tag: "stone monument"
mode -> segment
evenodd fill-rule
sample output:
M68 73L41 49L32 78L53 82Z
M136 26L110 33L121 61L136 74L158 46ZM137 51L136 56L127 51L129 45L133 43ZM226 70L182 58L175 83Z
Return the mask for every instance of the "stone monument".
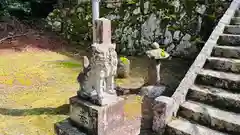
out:
M146 55L148 59L149 63L148 64L148 76L146 81L143 87L141 88L140 93L143 97L142 110L142 129L149 130L153 129L152 128L153 120L153 105L154 99L162 95L166 88L165 86L161 84L160 79L160 71L161 61L167 59L169 56L169 54L160 48L158 43L154 42L152 45L152 47L153 49L146 51Z
M109 104L116 99L116 92L114 89L114 76L116 75L117 69L118 60L116 50L115 52L116 45L111 43L111 26L110 21L102 18L98 20L97 19L96 28L97 35L96 37L97 39L96 43L92 44L92 55L90 59L90 61L85 55L83 62L84 68L83 72L79 74L78 80L80 84L80 89L77 95L81 98L88 99L93 102L96 103L101 106Z
M111 21L103 18L101 18L96 20L94 25L96 30L96 41L92 45L92 53L89 58L85 56L83 59L83 71L79 74L78 79L79 84L80 82L80 89L77 93L77 96L70 98L70 118L63 123L59 123L55 125L56 133L59 135L77 135L75 134L84 135L119 135L123 132L117 130L124 125L124 108L123 110L124 103L123 99L117 96L114 87L114 76L116 75L118 59L115 50L116 45L111 43Z
M167 52L160 48L159 49L159 44L155 42L152 44L152 48L154 49L146 51L146 54L148 58L149 62L148 73L148 79L146 83L148 85L160 85L160 71L161 61L162 61L166 59L170 56Z

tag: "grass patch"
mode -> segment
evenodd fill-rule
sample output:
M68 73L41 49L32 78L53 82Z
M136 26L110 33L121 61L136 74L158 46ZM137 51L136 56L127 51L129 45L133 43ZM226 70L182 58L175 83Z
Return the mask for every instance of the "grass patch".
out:
M48 135L54 135L54 129L53 127L54 123L61 121L68 117L69 105L69 97L76 95L79 85L76 80L78 73L82 70L82 65L80 61L77 61L69 57L53 52L39 52L37 53L25 52L13 53L0 56L0 84L3 84L5 96L0 96L0 107L0 134L9 135L23 134L26 135L37 135L41 134ZM126 117L130 119L141 114L141 97L136 96L132 96L126 102L125 106L124 106ZM117 83L122 85L127 82L129 82L129 79L117 79Z

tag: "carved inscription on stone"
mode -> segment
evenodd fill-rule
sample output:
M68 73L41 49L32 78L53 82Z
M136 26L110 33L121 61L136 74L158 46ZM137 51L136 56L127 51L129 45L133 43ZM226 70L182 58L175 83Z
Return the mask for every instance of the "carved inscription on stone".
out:
M91 128L92 123L91 125L89 114L87 110L83 110L85 109L78 106L73 106L75 107L71 107L71 112L72 110L71 116L72 114L71 118L81 126L83 127L90 128Z
M89 125L88 115L89 114L83 111L85 110L80 109L79 112L78 116L80 121L84 124L82 125Z

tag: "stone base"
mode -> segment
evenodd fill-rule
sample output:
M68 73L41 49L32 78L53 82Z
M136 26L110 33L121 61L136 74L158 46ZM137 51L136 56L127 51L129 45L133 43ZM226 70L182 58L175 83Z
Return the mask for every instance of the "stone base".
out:
M65 120L55 124L54 126L55 132L57 135L88 135L82 131L81 130L81 129L76 128L78 127L73 126L73 124L70 119L67 119Z
M115 88L118 96L123 95L136 94L137 94L141 91L140 90L139 88L126 88L118 86L118 87Z
M162 85L158 86L151 85L149 86L145 86L141 88L140 93L143 97L142 106L142 116L141 125L141 129L146 130L152 130L153 122L153 115L154 117L153 110L153 105L155 98L156 98L162 95L163 92L165 91L166 87Z
M81 128L77 128L75 124L69 118L55 124L55 131L57 135L90 135L92 134L87 134L85 130ZM140 125L140 121L138 120L133 120L129 121L125 121L122 125L115 128L114 132L112 132L111 135L138 135L140 134ZM146 134L141 134L142 135L151 135L153 134L144 133ZM109 135L110 135L110 134L106 134Z
M87 134L92 135L112 135L112 134L117 127L121 126L124 122L124 101L123 99L116 96L114 99L112 97L110 104L103 106L99 106L85 100L81 99L76 96L71 98L70 99L70 118L72 122L77 126L75 127L81 128L85 130Z
M161 95L163 95L161 94L165 91L166 87L167 86L162 85L156 86L158 85L148 85L150 86L145 86L141 88L140 93L140 95L145 96L147 96L149 98L155 98Z
M111 90L113 91L104 92L103 94L103 98L104 97L101 102L100 102L96 91L93 91L93 92L89 94L90 93L85 93L81 91L78 91L77 94L79 98L85 100L89 101L94 104L102 106L106 105L110 105L118 100L117 95L115 90Z

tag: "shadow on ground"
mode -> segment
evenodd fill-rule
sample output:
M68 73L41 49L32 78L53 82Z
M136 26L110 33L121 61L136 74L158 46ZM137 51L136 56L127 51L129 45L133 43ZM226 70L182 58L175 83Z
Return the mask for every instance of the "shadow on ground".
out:
M0 108L0 113L1 115L18 116L36 115L67 115L69 112L69 104L65 104L63 105L62 105L56 108L48 108L50 107L45 108L41 108L25 109L14 109Z

